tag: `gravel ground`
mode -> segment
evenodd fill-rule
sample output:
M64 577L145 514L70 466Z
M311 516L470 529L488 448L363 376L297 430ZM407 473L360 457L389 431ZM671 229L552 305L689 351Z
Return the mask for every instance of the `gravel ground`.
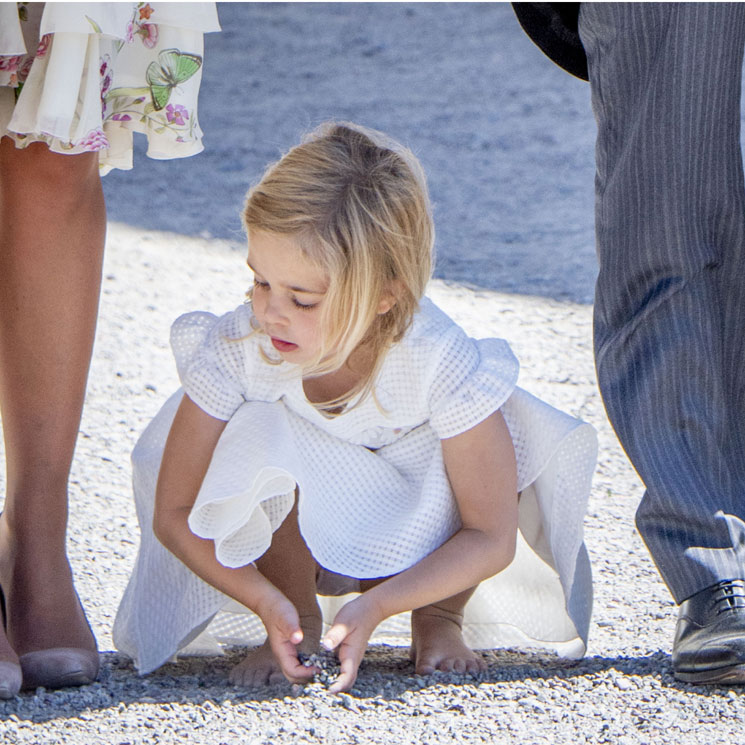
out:
M0 743L84 745L195 742L205 745L283 743L642 743L741 743L745 701L740 689L687 686L672 679L669 654L676 610L633 526L633 515L643 489L609 427L596 386L591 349L591 296L595 268L592 243L592 125L586 88L546 63L522 35L506 5L241 5L220 6L225 33L209 39L202 117L208 151L180 164L139 161L134 172L106 177L110 221L100 322L88 396L71 483L70 553L79 589L101 647L101 681L87 688L28 692L0 706ZM504 336L522 361L521 386L597 426L601 452L585 528L595 579L595 608L588 655L574 666L548 656L517 650L484 650L489 669L477 679L449 675L415 676L404 647L371 646L352 692L332 697L320 682L299 690L285 685L250 691L229 687L226 674L241 652L228 649L223 657L185 658L142 678L113 647L109 630L138 545L137 524L130 492L129 453L139 433L177 384L167 344L169 322L183 311L199 308L219 312L237 304L246 286L236 214L248 181L302 130L331 114L376 126L414 145L429 171L437 211L439 263L429 294L474 336ZM246 96L227 97L236 80L245 80Z

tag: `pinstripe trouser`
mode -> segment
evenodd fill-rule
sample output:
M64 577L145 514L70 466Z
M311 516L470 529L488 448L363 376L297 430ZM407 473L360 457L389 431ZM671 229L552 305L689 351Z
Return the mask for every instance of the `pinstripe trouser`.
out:
M579 30L588 56L593 109L597 120L596 231L599 265L594 322L595 350L598 379L609 418L647 489L636 514L637 526L677 603L719 580L745 576L745 193L740 146L740 97L745 29L745 3L582 3Z

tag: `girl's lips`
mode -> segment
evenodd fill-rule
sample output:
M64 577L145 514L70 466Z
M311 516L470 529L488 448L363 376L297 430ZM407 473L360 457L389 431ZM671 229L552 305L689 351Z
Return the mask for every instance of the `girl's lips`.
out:
M297 345L293 343L285 341L272 337L271 338L271 342L274 347L280 352L289 352L297 349Z

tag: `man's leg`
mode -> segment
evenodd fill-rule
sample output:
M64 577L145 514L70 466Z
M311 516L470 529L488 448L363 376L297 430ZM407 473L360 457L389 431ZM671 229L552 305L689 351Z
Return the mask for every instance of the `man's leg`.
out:
M667 585L678 603L723 580L745 577L745 480L742 466L745 388L742 322L745 317L745 293L732 282L742 270L745 241L745 200L739 138L741 72L745 39L745 7L739 4L637 3L587 3L580 10L580 32L588 57L594 111L598 122L596 229L600 267L595 306L595 350L599 383L611 423L648 489L637 512L637 525ZM736 586L724 601L735 609L745 602ZM739 633L745 665L745 609Z

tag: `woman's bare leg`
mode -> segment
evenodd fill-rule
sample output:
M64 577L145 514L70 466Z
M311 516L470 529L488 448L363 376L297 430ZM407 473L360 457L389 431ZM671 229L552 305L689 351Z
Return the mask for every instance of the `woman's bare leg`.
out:
M316 593L316 581L317 565L299 531L296 500L294 507L274 534L270 548L255 562L259 571L292 602L298 613L304 636L297 650L310 654L318 651L322 629L322 616ZM233 668L230 675L231 682L239 685L254 686L281 682L285 679L269 645L266 641L262 646L250 652L244 660Z
M20 150L6 137L0 141L0 407L6 454L6 496L0 523L0 582L5 592L8 639L18 656L59 647L96 651L96 644L76 595L66 553L67 483L81 415L96 324L106 223L105 205L99 176L97 154L59 155L38 142Z

